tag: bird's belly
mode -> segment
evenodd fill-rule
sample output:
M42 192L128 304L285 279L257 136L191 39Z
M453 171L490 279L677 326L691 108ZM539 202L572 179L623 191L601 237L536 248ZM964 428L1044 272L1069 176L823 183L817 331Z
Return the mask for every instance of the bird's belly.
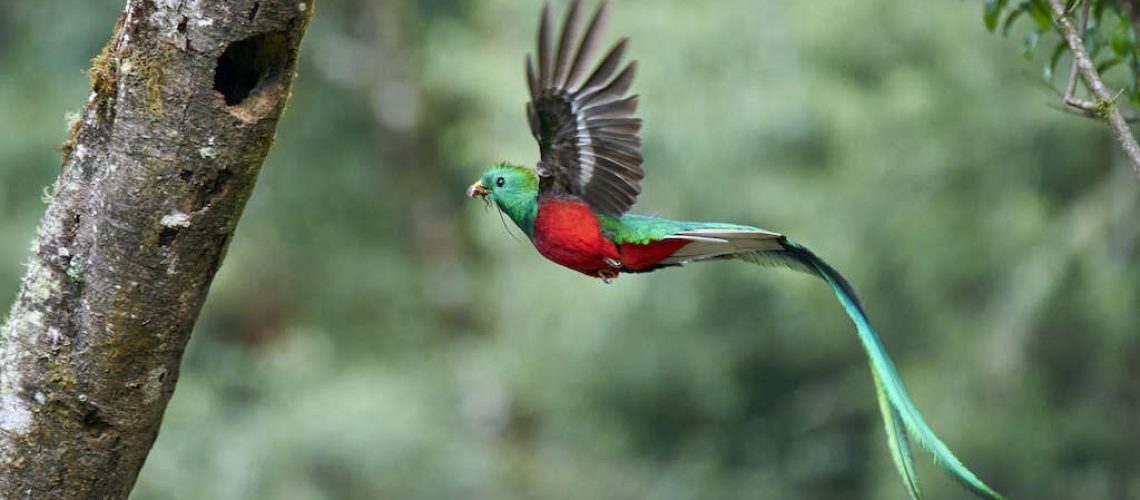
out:
M620 266L620 257L614 244L604 237L597 217L586 204L572 199L555 199L540 203L534 223L534 244L541 255L556 263L591 276L600 277L611 277L617 274L616 266Z
M634 272L649 270L655 266L664 259L671 256L683 247L690 243L690 241L679 239L663 239L643 244L629 243L623 243L620 247L621 260L626 270Z

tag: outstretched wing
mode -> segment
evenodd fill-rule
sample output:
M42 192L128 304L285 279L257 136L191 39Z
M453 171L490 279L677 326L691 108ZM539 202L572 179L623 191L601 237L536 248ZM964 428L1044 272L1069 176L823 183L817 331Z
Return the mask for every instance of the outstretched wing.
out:
M626 96L634 76L637 62L631 62L618 72L627 41L622 38L587 77L590 62L599 44L608 3L602 2L580 38L580 0L575 0L567 13L556 49L552 47L549 4L544 7L538 32L537 73L532 57L528 54L526 66L531 100L527 105L527 114L532 133L539 144L541 157L537 170L543 195L571 194L583 198L596 212L617 217L629 210L640 192L639 182L644 177L638 132L642 121L634 117L638 96Z

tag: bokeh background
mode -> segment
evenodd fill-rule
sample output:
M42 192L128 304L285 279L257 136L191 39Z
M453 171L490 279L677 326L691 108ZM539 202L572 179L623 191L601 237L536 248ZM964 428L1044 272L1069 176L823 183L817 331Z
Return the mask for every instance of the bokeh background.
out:
M187 351L178 388L132 499L733 499L904 498L886 447L868 370L852 326L825 285L804 275L723 262L622 278L610 287L544 261L516 230L462 192L484 167L501 159L532 165L538 155L524 121L523 54L531 49L538 1L321 0L304 44L298 81L271 153ZM1140 499L1140 186L1103 125L1059 111L1057 93L1040 77L1041 60L1024 61L1019 43L984 31L980 1L847 0L761 1L619 0L613 6L610 36L629 35L638 60L647 176L638 212L753 224L788 233L825 257L853 281L922 411L952 448L988 482L1016 499ZM3 0L0 18L0 311L13 300L46 190L58 172L67 114L79 112L90 88L83 72L108 38L123 0ZM920 476L930 498L964 498L967 494L921 457Z

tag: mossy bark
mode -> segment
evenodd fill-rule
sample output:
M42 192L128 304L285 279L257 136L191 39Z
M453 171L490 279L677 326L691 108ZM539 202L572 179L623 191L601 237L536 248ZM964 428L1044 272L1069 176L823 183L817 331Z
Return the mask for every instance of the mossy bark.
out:
M299 44L312 14L314 0L130 0L107 48L92 62L92 93L64 148L62 169L38 233L17 301L0 334L0 499L126 498L156 437L166 404L174 390L184 347L269 148L294 77Z

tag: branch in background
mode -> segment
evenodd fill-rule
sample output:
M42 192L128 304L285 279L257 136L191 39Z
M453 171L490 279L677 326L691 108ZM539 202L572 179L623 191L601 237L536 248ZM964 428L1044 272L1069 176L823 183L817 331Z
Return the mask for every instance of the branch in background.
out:
M1061 0L1049 0L1055 24L1064 37L1073 56L1074 62L1095 99L1095 103L1078 99L1066 91L1066 104L1086 112L1093 112L1108 123L1139 178L1140 178L1140 149L1126 121L1115 104L1116 97L1110 93L1100 78L1098 72L1087 51L1081 34L1068 18Z
M1067 104L1091 114L1092 103L1084 101L1079 101L1075 94L1077 89L1079 70L1075 57L1071 65L1069 78L1063 100ZM1078 34L1081 40L1085 40L1091 1L1091 0L1082 2L1082 7Z
M1065 113L1084 118L1090 118L1098 120L1103 119L1093 110L1088 110L1071 106L1067 104L1062 105L1060 104L1057 105L1049 104L1049 107ZM1126 123L1131 124L1140 123L1140 114L1133 110L1122 110L1121 113Z
M1080 75L1078 66L1075 58L1071 66L1068 81L1062 100L1068 108L1058 107L1058 109L1064 110L1080 116L1098 119L1104 119L1097 113L1095 103L1082 100L1075 96ZM1091 1L1086 1L1081 4L1082 8L1079 29L1079 36L1085 41L1085 37L1091 5ZM1130 124L1140 122L1140 118L1134 110L1126 109L1120 111L1125 121Z
M63 167L38 232L21 290L0 335L0 499L126 499L150 449L178 377L182 352L272 140L294 77L299 44L311 17L312 0L201 0L194 2L129 1L111 42L92 63L92 93L63 150Z

